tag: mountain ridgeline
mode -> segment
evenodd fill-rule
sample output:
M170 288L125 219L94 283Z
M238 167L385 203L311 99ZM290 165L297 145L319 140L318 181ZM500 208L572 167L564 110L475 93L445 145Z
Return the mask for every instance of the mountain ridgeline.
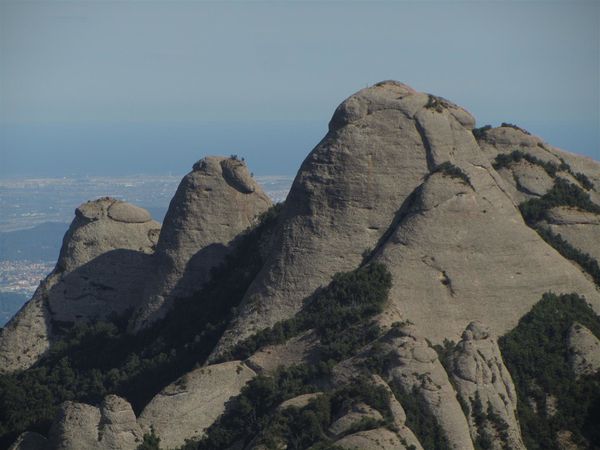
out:
M555 148L513 124L478 127L468 111L441 97L415 91L405 84L388 80L357 92L336 108L325 137L304 160L285 202L273 205L238 157L205 157L183 178L161 226L144 209L106 197L80 206L63 242L57 265L30 300L0 332L0 446L14 450L261 449L600 449L600 163Z

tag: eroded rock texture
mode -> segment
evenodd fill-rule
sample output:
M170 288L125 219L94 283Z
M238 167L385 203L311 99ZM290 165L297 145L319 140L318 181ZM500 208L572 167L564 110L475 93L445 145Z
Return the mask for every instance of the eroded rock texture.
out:
M209 279L211 269L222 263L225 257L235 247L235 238L255 223L258 216L271 206L271 201L251 176L244 162L237 159L218 157L206 157L195 164L192 171L183 178L166 214L154 258L154 268L144 292L144 303L137 311L131 326L134 331L147 326L163 316L170 307L174 298L188 296L202 287Z
M138 306L142 298L140 292L149 268L150 256L157 242L160 224L152 220L147 210L110 198L101 199L85 203L76 209L75 218L65 236L56 267L40 285L32 298L0 332L0 372L8 372L25 369L35 363L48 349L53 338L52 331L53 323L86 321L106 318L112 315L120 315Z

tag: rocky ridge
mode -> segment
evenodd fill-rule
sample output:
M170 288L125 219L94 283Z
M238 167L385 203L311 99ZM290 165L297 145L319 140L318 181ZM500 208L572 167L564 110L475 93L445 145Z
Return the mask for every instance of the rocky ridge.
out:
M132 319L131 327L133 331L139 331L164 316L175 298L188 296L202 287L209 279L211 269L219 265L235 246L235 238L256 222L257 217L272 205L271 201L251 176L245 163L237 158L206 157L193 165L193 170L183 178L171 202L163 223L154 258L154 273L149 279L144 291L143 301Z
M600 231L600 164L552 147L514 125L475 130L475 120L467 111L442 98L418 92L401 83L388 80L350 96L335 110L327 135L304 161L280 213L261 269L248 288L208 361L165 387L135 416L126 400L109 396L100 407L71 402L64 403L47 439L28 432L19 438L13 448L136 448L142 435L153 429L166 447L178 447L188 439L202 439L257 377L278 377L284 368L329 366L329 371L310 392L298 393L272 407L271 415L307 411L331 391L365 377L388 394L387 406L382 409L360 399L351 400L332 416L321 434L341 448L433 448L432 443L454 449L525 448L519 420L516 387L499 350L497 337L508 333L546 292L580 294L598 314L600 307L598 281L586 262L570 258L542 233L548 228L580 253L600 255L595 237ZM141 259L121 259L136 272L153 274L143 283L131 281L129 303L137 308L129 330L138 333L164 317L175 299L199 291L245 231L271 205L240 160L210 156L198 162L180 184L160 233L146 231L154 244L147 247L97 237L92 249L82 246L74 225L67 235L56 270L77 271L114 249L114 241ZM324 361L325 348L317 330L310 329L260 345L246 357L224 361L232 351L270 327L297 316L329 284L334 274L377 262L386 265L393 283L386 302L372 323L380 334L355 354L336 361ZM61 292L39 294L14 320L13 328L26 335L26 317L51 309L70 322L98 316L96 305L114 301L81 280L67 281L61 271ZM581 324L572 324L567 338L574 377L597 373L598 338ZM151 227L145 212L104 198L97 207L79 207L75 221L107 221ZM555 198L557 185L566 181L579 199L577 204L563 204ZM233 443L235 449L271 448L257 437ZM540 202L541 213L532 221L522 205L532 200ZM67 291L83 292L83 314ZM47 344L25 363L11 370L24 369L47 349ZM293 443L277 435L278 449Z
M161 224L153 220L145 209L107 197L81 204L75 211L75 217L65 236L56 267L40 285L33 296L0 332L0 373L26 369L36 362L48 349L53 339L53 325L59 322L76 322L103 319L115 314L122 314L138 305L141 300L139 292L150 263L150 257L156 245Z

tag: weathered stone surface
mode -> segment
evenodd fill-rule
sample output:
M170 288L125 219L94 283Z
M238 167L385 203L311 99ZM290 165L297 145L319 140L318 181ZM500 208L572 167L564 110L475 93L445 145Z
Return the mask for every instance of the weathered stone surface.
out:
M386 364L382 369L381 377L374 377L374 383L387 387L392 384L406 394L417 399L435 420L446 437L451 448L458 449L472 449L473 445L471 440L468 423L457 399L456 392L450 382L447 374L438 358L437 353L412 325L404 325L400 327L395 326L376 342L376 350L370 345L357 355L336 365L333 370L333 380L336 384L345 383L360 374L366 360L371 356L373 351L377 351L379 355L385 355ZM412 432L405 425L406 414L397 399L390 403L395 419L395 424L400 430L398 434L406 442L420 448L420 444ZM392 394L391 399L395 398Z
M414 450L423 450L423 448L411 429L406 426L406 414L404 409L397 399L387 383L378 375L372 375L372 379L374 384L381 386L389 393L389 406L392 416L394 425L396 429L396 433L400 438L401 442L409 447L412 445Z
M457 400L455 392L442 365L438 359L437 354L429 345L425 339L419 335L413 326L405 326L391 331L380 341L382 354L389 355L390 361L384 378L395 383L405 392L409 395L417 395L424 405L435 418L446 437L451 448L458 449L472 449L473 445L471 440L467 421Z
M462 169L469 177L473 187L465 185L462 180L437 173L430 176L415 193L410 204L406 206L399 223L374 256L374 260L386 264L392 274L393 284L390 294L390 309L398 310L398 315L415 323L424 336L436 343L442 343L444 339L457 340L466 326L473 320L485 322L495 335L501 335L513 328L521 317L547 292L566 293L577 292L586 297L596 311L600 311L600 296L596 287L580 270L541 239L537 233L526 225L511 199L502 188L502 180L487 166L465 164ZM431 320L441 317L445 320Z
M321 392L317 392L313 393L303 394L293 398L287 400L283 402L278 406L278 410L282 410L289 407L293 407L301 409L308 405L310 401L317 398L324 394Z
M577 376L593 374L600 370L600 340L587 328L579 323L574 323L569 330L568 339L568 346L570 353L570 357L571 367Z
M518 187L517 189L530 197L538 197L542 196L553 187L554 181L541 166L530 163L526 161L519 161L521 162L512 164L510 168L515 182Z
M465 128L454 116L460 114L462 122L470 122L468 113L454 106L448 106L440 116L449 131L440 137L436 155L431 155L428 150L432 136L425 136L417 115L427 116L429 96L397 82L384 82L360 91L343 102L337 109L331 120L328 134L304 161L294 182L285 204L279 229L265 266L246 294L238 318L222 339L215 355L258 330L293 315L316 288L328 283L334 273L354 269L361 262L365 250L373 249L394 220L401 206L436 163L443 162L443 154L457 151L459 143L451 138L446 144L440 141L452 136L451 127ZM486 158L478 151L479 157L486 163Z
M46 438L38 433L32 432L23 432L17 439L9 448L8 450L49 450L47 447L48 442Z
M349 450L397 450L408 449L409 447L403 443L397 434L385 428L378 428L376 429L363 431L346 436L334 442L334 445Z
M500 127L489 130L479 142L481 149L492 161L499 153L508 153L517 150L535 157L543 161L552 163L559 167L568 165L570 169L558 170L556 176L564 179L582 188L596 204L600 205L600 164L588 158L561 150L543 142L540 138L527 134L521 130L509 127ZM584 253L588 253L596 259L600 259L600 235L599 216L594 214L566 207L558 207L549 212L548 222L541 225L549 225L553 233L559 234L570 244ZM519 163L511 163L508 168L499 171L505 180L507 187L506 191L513 199L514 203L518 204L534 196L543 195L552 187L554 180L540 167L521 160ZM572 175L579 173L584 174L593 185L590 190Z
M584 253L587 253L597 261L600 261L600 215L594 214L589 212L567 207L557 207L549 211L547 215L547 220L542 224L548 226L553 233L560 236L570 244Z
M97 257L113 250L124 249L137 251L148 254L154 251L156 230L160 229L160 224L152 220L148 212L142 208L108 197L85 203L76 209L75 218L65 236L57 265L58 270L65 272L70 272L88 263ZM113 218L111 214L114 210L117 219Z
M206 429L224 412L226 403L230 398L239 394L244 385L256 375L254 371L249 368L240 361L232 361L198 368L185 375L167 387L153 398L140 414L139 422L144 432L149 432L151 425L161 440L161 446L172 448L181 446L186 439L201 437Z
M146 211L130 204L109 198L102 198L81 205L76 211L76 216L64 238L57 266L40 285L31 299L0 332L0 372L8 372L25 369L35 363L48 349L53 339L52 325L55 321L68 322L88 321L94 319L103 319L113 314L121 314L139 304L141 300L140 292L148 271L150 254L155 250L157 232L161 225L152 220ZM109 213L115 208L118 221L114 220Z
M148 211L142 208L123 202L114 202L108 209L108 216L115 221L129 223L145 223L152 220Z
M49 441L49 445L52 450L79 450L84 449L97 450L134 450L142 442L143 434L137 422L130 404L123 399L114 395L108 395L99 408L81 403L65 402L62 406L51 428Z
M170 307L172 298L188 296L199 289L208 281L211 269L219 265L234 247L234 240L237 236L256 222L257 217L271 206L271 201L250 175L245 163L236 159L219 157L206 157L194 165L193 171L187 174L181 182L166 214L155 254L155 268L144 291L144 304L137 310L130 328L136 331L163 317Z
M518 449L525 449L521 436L520 429L516 414L517 408L517 397L512 379L504 364L495 338L488 328L477 322L471 322L464 333L461 340L449 357L449 373L460 397L464 404L468 405L471 412L468 418L471 435L474 441L482 433L486 433L490 438L492 444L491 448L501 450L505 448ZM497 417L507 426L502 434L498 428L501 423L492 423L488 418L484 420L483 429L478 428L473 414L475 402L480 402L484 414L493 413L493 417Z
M327 431L335 437L340 437L350 432L354 426L362 420L372 420L376 422L382 422L383 418L382 414L368 405L363 403L355 404L347 411L333 422Z
M267 346L261 349L248 358L245 362L248 366L258 373L271 374L275 372L279 367L288 367L293 365L306 364L315 364L319 361L320 355L318 344L318 337L311 330L296 337L292 338L283 344Z

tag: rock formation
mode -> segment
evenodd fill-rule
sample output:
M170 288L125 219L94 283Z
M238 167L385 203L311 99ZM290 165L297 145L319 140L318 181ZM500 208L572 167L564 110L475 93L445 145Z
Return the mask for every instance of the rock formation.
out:
M64 402L51 428L48 446L52 450L79 450L84 449L95 450L135 450L142 442L143 434L129 403L123 399L114 395L108 395L99 408L85 404L72 402Z
M598 279L587 266L564 256L543 237L543 229L559 235L578 251L600 259L600 164L554 148L512 124L474 130L475 120L467 111L442 98L418 92L402 83L387 81L362 90L345 100L334 113L327 134L303 162L265 248L265 262L245 293L239 307L232 308L182 344L185 353L207 335L214 340L225 330L209 358L190 361L198 367L160 390L136 418L126 400L109 395L99 407L73 402L64 403L47 439L27 432L14 443L13 449L135 448L152 428L164 447L178 447L188 439L199 439L226 410L226 406L256 375L292 377L293 389L272 403L274 414L314 406L346 383L367 379L389 392L389 410L378 410L364 399L348 400L319 424L323 440L345 449L429 449L431 433L451 449L525 449L517 413L517 393L496 343L548 292L578 294L600 313ZM196 294L210 279L212 269L220 265L272 203L237 158L205 157L183 179L171 203L161 231L145 210L109 198L81 205L65 238L58 264L33 297L0 334L0 372L24 369L35 363L51 344L53 324L101 319L135 308L129 330L135 333L164 318L176 299ZM327 344L321 326L289 321L264 334L255 335L281 321L295 317L338 272L347 272L369 263L383 263L391 275L391 291L371 325L375 331L362 341ZM578 322L568 332L571 367L580 378L600 370L600 340ZM552 204L533 222L522 209L523 202L545 199L564 181L577 192L580 204ZM298 365L308 372L318 367L309 389L297 389L295 378L281 369ZM215 363L237 344L251 336L244 359ZM259 435L235 437L237 448L264 449ZM277 422L271 430L279 448L287 445ZM567 429L552 436L571 443L580 438ZM326 355L349 348L353 351L335 360ZM244 290L258 268L253 266L240 290ZM560 408L558 396L545 406ZM448 339L459 344L437 347ZM351 303L354 293L344 293Z
M516 415L517 407L517 397L511 377L503 362L496 340L490 333L489 329L479 323L472 322L464 332L461 340L449 357L448 365L451 378L464 405L468 406L469 410L468 419L473 440L481 439L485 436L491 443L491 448L501 450L507 447L513 449L525 449Z
M149 259L157 242L160 224L152 220L147 210L111 198L103 198L82 204L75 212L75 218L65 236L56 267L40 285L32 298L0 332L0 372L8 372L25 369L35 363L48 348L53 337L52 326L58 322L75 322L106 318L113 314L119 315L137 306L141 300L139 293L148 269Z
M404 326L400 328L394 328L381 342L380 352L389 356L390 361L385 370L384 378L390 383L395 384L405 395L416 396L423 406L434 418L446 437L449 446L454 449L473 449L469 428L453 387L444 368L439 360L436 352L428 343L412 326Z
M340 105L331 120L329 133L304 161L287 198L277 236L265 266L246 294L239 315L215 350L215 356L256 331L294 315L318 287L328 283L334 273L355 269L367 251L374 261L385 263L392 272L394 281L387 322L408 319L415 323L429 340L440 343L446 338L456 340L471 320L484 320L498 336L511 329L544 292L580 292L600 312L600 295L596 286L545 242L524 223L517 206L521 198L515 195L516 188L494 170L491 163L501 148L508 152L519 142L540 157L560 159L538 145L540 140L513 128L505 127L488 131L481 148L472 132L475 121L469 113L444 99L421 93L397 82L383 82L354 94ZM549 186L548 179L543 179L530 189L540 192ZM445 317L445 321L431 321L430 317Z
M209 280L211 269L219 265L234 246L234 238L255 223L257 217L271 206L271 201L251 176L244 162L235 158L207 157L195 163L192 171L183 178L166 214L154 258L154 271L144 292L144 302L136 313L131 326L133 330L140 330L163 316L174 298L188 296L203 286Z
M571 367L577 376L588 375L594 374L600 370L600 340L586 327L578 323L574 323L571 327L568 334L567 341L570 354Z
M145 432L149 432L152 425L161 440L161 444L166 448L174 448L183 445L186 439L198 438L204 434L204 430L212 424L224 411L226 402L232 397L238 395L245 384L255 376L254 372L239 360L208 366L196 369L167 387L156 396L152 400L141 413L139 420L140 425Z

